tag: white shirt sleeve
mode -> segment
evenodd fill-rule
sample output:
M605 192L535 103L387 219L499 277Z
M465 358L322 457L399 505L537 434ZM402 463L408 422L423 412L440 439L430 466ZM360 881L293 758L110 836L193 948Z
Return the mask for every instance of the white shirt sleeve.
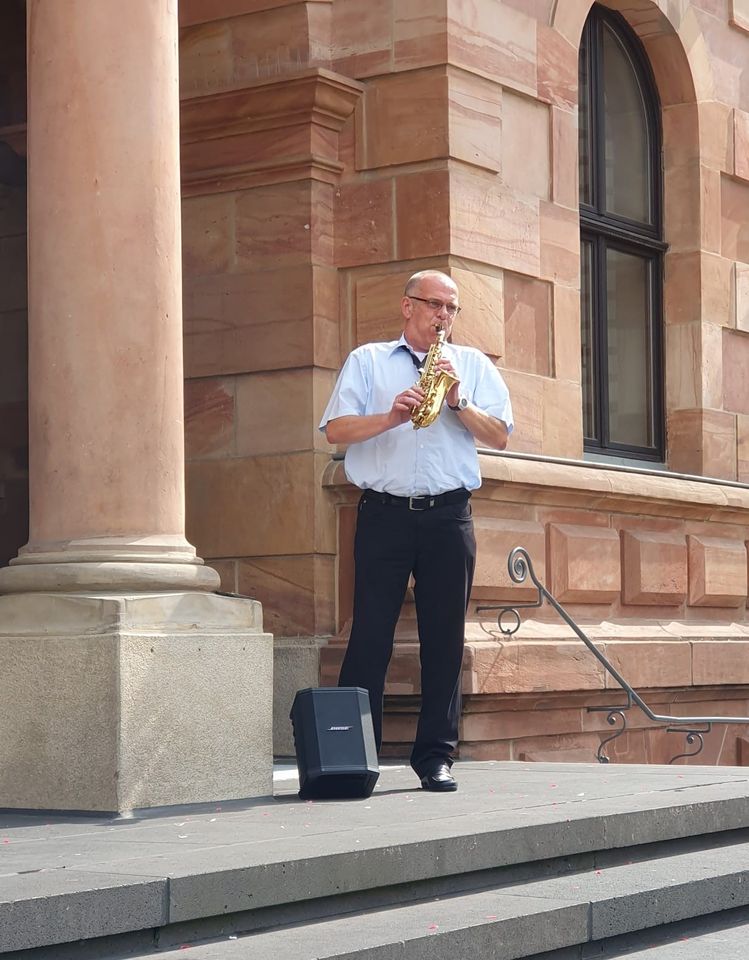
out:
M503 421L507 427L508 435L513 429L513 415L509 391L500 373L491 361L481 354L481 362L474 391L473 402L478 408L496 419Z
M360 416L365 414L371 379L367 365L367 356L364 350L358 349L352 352L347 359L340 373L325 411L319 425L319 430L323 432L329 421L345 416L355 415Z

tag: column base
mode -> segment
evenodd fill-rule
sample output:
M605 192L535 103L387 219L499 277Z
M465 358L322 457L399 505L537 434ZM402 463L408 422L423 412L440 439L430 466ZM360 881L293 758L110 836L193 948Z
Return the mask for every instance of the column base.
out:
M216 591L220 585L220 577L215 570L199 561L190 563L94 561L90 562L22 563L0 568L0 594L35 593L64 593L95 592L121 594L172 591Z
M51 592L86 592L119 594L172 591L216 591L220 586L219 574L196 556L195 550L183 537L176 535L101 537L93 539L26 544L8 566L0 569L0 593Z
M183 592L145 595L25 594L0 596L0 667L4 692L0 702L0 806L5 808L119 812L148 807L234 799L272 794L272 637L262 632L262 614L259 602L208 594Z

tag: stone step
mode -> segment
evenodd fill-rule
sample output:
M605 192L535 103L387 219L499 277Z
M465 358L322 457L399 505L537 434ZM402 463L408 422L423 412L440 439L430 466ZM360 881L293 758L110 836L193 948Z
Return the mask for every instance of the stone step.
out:
M335 922L324 918L345 912L385 915L408 901L452 894L472 898L477 887L504 886L559 881L573 869L582 878L594 868L624 869L628 859L701 854L678 844L701 842L711 856L720 857L718 843L735 842L749 825L749 777L743 769L614 767L496 763L460 764L460 793L443 796L413 790L413 774L407 770L386 771L375 794L366 802L299 803L292 786L266 801L226 804L202 810L144 816L128 821L55 821L11 815L0 819L0 954L31 949L46 957L103 958L111 948L140 950L144 943L194 942L200 939L286 925ZM117 945L95 946L98 938L118 938Z
M359 911L328 920L290 926L210 943L185 944L174 950L140 953L131 960L182 960L189 945L189 956L198 960L398 960L514 960L612 938L637 931L749 904L749 842L574 874L390 907L382 910Z

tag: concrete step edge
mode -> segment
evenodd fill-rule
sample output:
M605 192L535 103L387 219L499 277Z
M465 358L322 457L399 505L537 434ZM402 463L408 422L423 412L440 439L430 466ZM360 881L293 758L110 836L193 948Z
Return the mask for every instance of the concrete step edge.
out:
M483 960L517 960L630 933L749 904L749 842L709 853L703 851L547 880L408 904L379 911L368 911L207 943L189 944L192 960L372 960L453 960L479 956ZM184 945L177 949L133 955L130 960L182 960Z
M274 859L249 863L236 847L214 848L192 858L190 867L165 875L155 858L123 861L120 872L52 870L29 877L29 893L0 904L0 952L109 936L271 907L281 903L297 904L314 899L472 873L489 869L699 835L703 833L739 829L749 826L749 808L745 795L703 800L694 789L683 803L666 802L658 806L617 812L603 801L576 808L563 823L546 811L517 811L476 822L450 820L420 825L423 837L411 825L394 824L384 839L380 831L360 831L358 844L349 836L327 835L296 840L264 852Z

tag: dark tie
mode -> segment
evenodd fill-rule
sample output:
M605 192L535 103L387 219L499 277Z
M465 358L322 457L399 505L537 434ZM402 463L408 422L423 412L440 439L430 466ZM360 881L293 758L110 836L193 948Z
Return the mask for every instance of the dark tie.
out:
M421 374L422 370L423 361L419 360L406 344L401 344L398 348L407 352L418 372Z

